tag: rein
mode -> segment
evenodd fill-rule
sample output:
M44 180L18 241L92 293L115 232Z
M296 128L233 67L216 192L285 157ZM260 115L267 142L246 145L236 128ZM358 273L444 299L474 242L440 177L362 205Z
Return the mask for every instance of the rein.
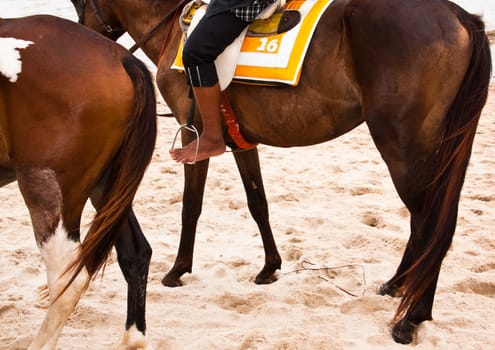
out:
M161 27L171 16L175 14L178 9L185 4L188 0L180 0L174 8L167 13L163 19L159 22L145 35L128 50L133 53L151 38L159 27ZM89 0L90 5L93 12L96 18L103 28L109 33L117 31L127 31L123 28L114 28L105 22L101 16L100 12L94 0ZM86 0L83 1L81 8L76 9L78 13L80 23L84 23L84 8L86 4Z
M158 62L160 62L160 60L165 50L167 44L168 44L173 27L174 23L177 19L179 15L179 13L180 12L176 11L171 21L168 29L167 34L164 41L163 41L162 45L158 58ZM131 53L133 52L132 50Z
M101 16L99 11L94 1L95 0L90 0L90 5L94 13L96 18L100 24L106 31L110 33L116 31L110 25L105 22Z
M167 13L163 19L159 22L144 36L132 46L129 50L132 53L142 46L143 44L149 40L158 28L162 25L168 20L170 16L174 15L179 8L188 0L180 0L174 8Z
M101 16L99 11L94 0L89 0L90 5L93 12L97 20L104 30L105 30L109 33L116 32L124 32L126 31L122 28L114 28L110 25L105 22ZM81 1L83 2L79 2L75 3L76 10L78 15L79 21L80 24L84 24L84 12L87 2L86 0Z

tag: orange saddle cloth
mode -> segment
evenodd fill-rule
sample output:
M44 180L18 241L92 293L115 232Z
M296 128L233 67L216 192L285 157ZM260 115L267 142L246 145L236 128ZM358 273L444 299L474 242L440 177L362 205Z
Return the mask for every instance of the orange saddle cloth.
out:
M281 84L297 86L299 81L303 62L313 34L319 20L326 9L333 0L288 0L283 8L290 10L296 10L300 12L301 22L288 31L283 33L263 36L258 35L254 36L247 34L244 38L234 75L234 81L267 85L277 85ZM184 70L181 57L182 49L182 42L175 60L171 68L179 70Z

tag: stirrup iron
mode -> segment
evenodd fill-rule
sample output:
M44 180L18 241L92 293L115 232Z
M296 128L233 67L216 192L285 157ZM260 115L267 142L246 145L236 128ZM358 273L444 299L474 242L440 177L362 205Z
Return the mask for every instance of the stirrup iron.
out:
M196 140L196 144L194 157L193 161L189 162L185 162L184 164L193 165L196 163L199 147L199 133L197 129L194 125L182 124L177 131L173 140L172 147L172 149L175 149L175 144L178 136L180 132L184 129L195 134Z

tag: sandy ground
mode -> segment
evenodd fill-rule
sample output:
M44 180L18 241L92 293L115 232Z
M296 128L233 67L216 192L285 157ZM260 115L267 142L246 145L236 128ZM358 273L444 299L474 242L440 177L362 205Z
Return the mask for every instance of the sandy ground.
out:
M378 286L392 276L401 257L408 235L408 214L394 190L386 168L374 146L364 125L329 143L305 148L279 149L263 146L259 148L273 231L284 261L278 281L271 285L259 286L253 283L254 276L262 268L264 258L259 232L247 209L244 192L232 157L228 154L212 160L202 216L199 224L193 273L184 277L185 287L171 289L163 287L160 281L173 264L179 239L182 183L182 168L171 161L167 152L178 125L170 118L159 118L159 139L154 158L135 200L135 211L154 251L150 269L147 319L150 338L156 350L305 349L495 349L495 239L489 228L495 217L495 211L491 202L495 200L494 172L495 80L478 131L460 205L457 233L442 268L433 311L434 320L421 325L416 342L409 346L397 345L391 340L389 326L399 300L375 295ZM29 215L15 183L0 189L0 350L26 350L46 311L39 307L38 287L45 283L45 270L34 240ZM121 337L125 320L126 286L113 254L103 277L97 279L84 296L62 332L58 349L110 349ZM72 6L63 1L2 0L0 15L5 17L44 12L75 18ZM489 21L489 35L495 40L494 24ZM91 218L92 211L89 207L85 213L85 223ZM490 2L477 0L489 12ZM477 1L457 1L472 5Z
M160 118L158 143L154 157L135 201L135 210L141 225L154 250L150 270L148 294L148 334L157 350L172 349L408 349L394 343L389 334L390 322L399 300L376 295L379 285L392 276L398 264L408 237L408 214L395 192L385 166L374 146L364 125L334 141L312 147L285 149L259 146L262 168L270 210L272 227L284 262L276 284L260 286L253 283L254 276L261 269L264 259L259 232L247 209L244 192L232 156L228 154L212 159L202 216L199 222L193 273L184 276L185 287L171 289L162 286L160 280L173 264L179 240L181 200L183 181L182 169L169 158L168 153L177 125L172 118ZM413 349L493 349L495 344L495 238L490 228L494 221L495 179L494 139L495 129L495 84L492 84L490 95L480 123L460 205L457 233L442 268L434 306L434 320L420 326ZM45 270L34 240L29 217L16 184L0 188L0 349L26 349L42 321L46 311L38 307L38 287L45 283ZM93 283L63 330L58 349L108 349L120 339L125 321L126 286L113 253L104 275ZM84 214L86 223L92 212L89 207Z

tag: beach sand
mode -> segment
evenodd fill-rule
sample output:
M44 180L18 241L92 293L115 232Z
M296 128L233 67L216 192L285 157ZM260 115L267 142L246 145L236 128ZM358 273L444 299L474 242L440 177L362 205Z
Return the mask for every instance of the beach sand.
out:
M336 140L312 147L283 149L260 145L259 150L266 191L270 207L271 223L283 262L278 281L270 285L257 285L252 281L263 265L264 256L259 232L247 209L244 193L232 155L226 154L211 160L203 210L198 227L193 273L183 276L184 286L179 288L165 288L160 281L173 264L179 240L183 178L182 167L171 160L167 154L178 126L174 119L161 117L159 121L159 137L154 157L136 197L134 208L141 225L154 250L150 268L147 307L148 334L156 350L199 349L203 350L254 349L409 349L392 341L389 327L399 300L376 295L377 288L394 274L409 235L409 216L394 189L386 168L363 125ZM421 325L412 349L494 349L495 343L495 239L491 228L495 218L495 156L495 84L492 83L489 99L481 119L461 199L457 231L451 248L442 266L433 311L434 320ZM0 189L0 350L26 349L45 315L45 310L39 307L38 287L45 283L45 271L33 235L29 215L15 183ZM82 299L63 330L59 342L58 349L109 349L118 342L124 330L126 302L126 285L113 252L103 276L98 276ZM93 212L88 206L84 216L86 224Z

